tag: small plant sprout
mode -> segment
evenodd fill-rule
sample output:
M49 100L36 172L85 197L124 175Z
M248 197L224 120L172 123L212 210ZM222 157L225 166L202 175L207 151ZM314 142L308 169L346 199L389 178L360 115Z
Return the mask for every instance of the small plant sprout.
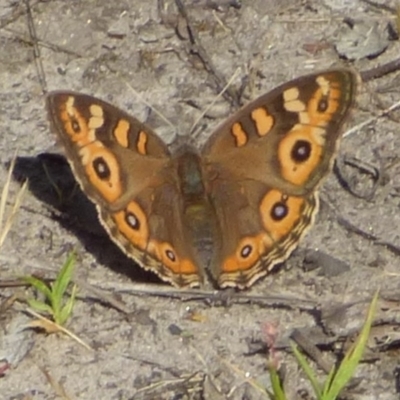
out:
M53 283L49 284L46 283L42 280L33 276L26 276L22 279L33 287L45 297L44 301L31 298L26 300L31 308L41 314L45 314L51 318L57 325L63 326L71 315L75 301L77 285L73 285L71 295L67 298L66 291L71 281L72 275L76 260L74 253L70 253L67 259Z
M305 358L293 343L292 348L295 356L299 364L307 376L313 388L317 400L336 400L342 391L354 375L357 366L360 362L366 347L376 308L378 299L378 291L374 296L368 310L365 322L359 336L347 352L339 365L332 368L325 381L321 386L314 373Z
M292 349L298 363L305 373L310 382L317 400L336 400L346 386L354 375L356 368L360 362L366 347L376 308L378 299L378 291L374 296L368 310L365 323L357 339L347 352L339 365L333 367L325 380L324 384L319 383L314 372L304 356L293 342L291 345ZM269 350L268 368L271 380L272 392L266 389L266 394L270 400L286 400L287 398L284 392L281 380L278 372L279 368L279 364L275 347L276 335L276 329L274 330L273 325L269 324L263 327L264 338Z

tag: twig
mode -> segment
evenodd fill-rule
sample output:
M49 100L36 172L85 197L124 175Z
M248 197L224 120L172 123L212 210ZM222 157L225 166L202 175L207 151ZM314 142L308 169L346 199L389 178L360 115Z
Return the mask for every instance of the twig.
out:
M367 82L371 80L376 79L388 74L399 70L400 68L400 58L397 59L389 62L380 66L364 71L360 72L361 77L364 82Z
M25 14L26 9L22 7L20 2L18 6L17 10L14 10L10 12L10 13L0 20L0 29L4 28L8 25L14 22L20 17ZM40 1L39 0L35 2L34 2L32 6L33 7L40 3Z
M47 93L47 84L40 52L40 47L39 49L38 43L35 25L32 16L30 5L30 0L25 0L25 2L27 13L27 23L30 37L32 41L35 64L37 71L39 82L41 86L43 94Z
M83 288L88 292L94 295L102 301L110 304L115 309L124 313L128 315L135 311L127 308L125 304L118 300L106 291L95 287L89 284L82 279L74 278L73 281L76 284L82 289Z
M331 205L329 201L321 197L321 202L323 202L336 219L341 226L345 228L348 232L352 232L370 241L375 245L383 246L387 248L390 252L397 256L400 256L400 248L392 243L384 241L375 235L367 231L365 231L360 228L340 215L336 210L333 205Z
M355 126L344 133L343 137L346 137L361 130L363 128L376 121L380 118L388 114L396 109L400 107L400 101L398 101L386 109L380 111L374 116Z
M319 350L317 346L301 333L298 329L294 329L290 336L291 339L315 362L325 373L329 374L333 366L333 362L328 362L325 358L323 353Z
M263 296L240 292L236 293L232 291L227 294L226 291L220 291L201 289L178 289L165 285L139 284L134 282L124 283L112 283L109 288L105 282L99 282L96 286L101 288L101 290L112 290L113 292L126 293L131 295L160 297L175 298L185 301L199 301L220 302L224 300L224 295L229 298L225 300L230 303L241 304L249 302L272 307L291 308L297 308L313 310L318 306L318 302L313 299L298 298L298 296L272 295L267 295Z
M363 2L373 7L378 9L387 11L391 13L396 13L396 9L387 5L383 3L378 3L371 0L360 0Z

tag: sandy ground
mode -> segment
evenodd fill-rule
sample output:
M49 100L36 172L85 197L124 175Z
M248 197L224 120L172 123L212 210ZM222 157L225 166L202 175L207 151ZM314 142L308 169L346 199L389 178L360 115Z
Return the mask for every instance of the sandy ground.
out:
M347 186L333 172L321 189L322 205L316 224L284 266L243 293L221 293L176 290L135 266L110 241L97 222L92 205L74 190L74 180L64 159L53 154L61 152L49 128L23 1L0 0L0 188L5 183L7 166L15 150L19 153L11 191L15 194L24 178L30 178L29 190L15 223L0 254L0 280L33 273L53 278L72 248L78 255L76 277L82 281L76 306L67 327L93 348L89 351L68 337L21 330L28 320L17 304L0 315L0 358L12 364L0 377L0 399L51 399L60 398L45 372L64 388L69 399L266 399L266 394L256 387L269 388L265 327L273 325L278 329L277 349L285 372L285 388L289 399L304 399L311 390L288 349L288 339L295 329L304 334L332 362L349 343L362 323L367 305L376 289L381 288L381 300L369 347L346 399L399 399L399 330L400 214L399 113L395 111L387 117L373 118L399 100L400 76L397 72L364 83L349 129L373 119L343 140L340 152L340 173ZM185 134L220 91L213 76L193 53L174 1L93 1L30 1L48 90L65 89L81 91L110 101L153 126L168 143ZM278 84L308 72L338 65L349 65L363 72L398 58L400 47L399 40L388 40L388 24L395 26L394 1L379 1L387 7L378 7L360 0L295 1L243 0L240 9L235 1L186 1L187 11L199 41L218 73L228 81L239 67L240 71L232 89L244 88L243 102L253 99ZM356 54L360 59L348 62L339 57L335 45L340 46L346 29L345 18L353 18L371 34L372 27L385 51L372 58L364 56L372 51L364 40L356 40ZM197 140L202 143L215 126L235 110L227 100L220 98L201 122L203 129ZM172 128L159 118L141 99L151 104L171 122ZM106 295L123 304L127 314L110 305ZM17 290L0 288L1 302ZM61 187L62 195L57 197L53 186Z

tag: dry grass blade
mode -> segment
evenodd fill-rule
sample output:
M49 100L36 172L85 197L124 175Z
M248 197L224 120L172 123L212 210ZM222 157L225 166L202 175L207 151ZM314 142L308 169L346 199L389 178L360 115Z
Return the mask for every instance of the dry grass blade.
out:
M61 399L66 400L72 400L72 398L67 394L65 389L62 384L54 379L51 375L49 371L44 368L40 367L41 370L52 387L56 393Z
M240 67L239 69L238 67L230 79L225 86L220 92L214 99L211 103L201 114L193 124L189 132L192 133L198 124L210 109L212 109L214 105L223 95L230 87L239 75L240 71Z
M87 349L90 350L94 350L90 346L74 334L62 326L57 324L54 322L44 317L37 313L33 310L27 307L26 312L29 314L37 318L37 320L32 321L29 325L29 327L34 328L40 328L45 330L46 332L51 333L62 332L69 336Z
M358 132L363 128L376 121L380 118L399 108L400 108L400 101L398 101L387 108L378 112L377 115L374 116L368 119L348 130L343 134L343 137L347 137L356 132Z
M1 193L0 202L0 248L1 248L10 230L15 217L21 205L23 196L27 186L27 181L22 185L17 194L12 207L10 214L6 217L6 206L9 194L12 174L13 170L14 170L16 157L14 156L11 162L5 184Z
M143 96L135 90L131 84L121 76L119 74L119 77L125 84L130 90L138 99L139 100L148 107L161 119L167 124L175 131L176 127L158 110L155 107L145 100Z
M396 22L397 34L400 35L400 4L397 4L396 7Z
M268 399L268 394L263 386L258 382L254 379L248 376L247 373L234 364L225 359L221 359L222 363L224 363L227 367L233 371L239 376L240 376L243 382L241 383L246 383L253 387L261 397L262 398Z

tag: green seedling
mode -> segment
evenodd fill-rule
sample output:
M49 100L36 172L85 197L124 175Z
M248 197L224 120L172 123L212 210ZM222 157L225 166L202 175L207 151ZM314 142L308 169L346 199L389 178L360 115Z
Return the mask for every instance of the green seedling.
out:
M67 299L66 291L71 281L72 275L76 260L74 253L70 253L67 259L53 283L49 284L46 283L42 280L33 276L26 276L22 279L33 287L44 296L45 300L43 301L35 299L27 299L29 306L36 311L40 313L44 313L50 316L57 325L63 326L71 315L75 301L77 285L73 285L71 294Z
M272 392L268 391L267 390L267 394L270 400L287 400L287 398L284 392L282 385L281 380L279 376L278 371L276 367L272 365L271 364L268 368L271 382L272 390Z
M378 297L378 291L374 296L368 310L365 323L357 339L347 352L339 365L332 368L325 381L321 386L314 372L304 356L299 350L295 344L291 344L293 351L298 363L305 373L311 384L317 400L336 400L340 394L352 378L365 350L377 305ZM287 400L278 375L277 368L270 366L269 369L272 387L272 392L266 392L270 400Z
M377 305L378 297L378 291L374 296L368 310L366 320L361 332L356 340L347 352L338 367L333 367L330 372L323 385L321 387L318 383L315 376L312 372L311 368L303 356L292 343L292 347L298 362L301 366L308 377L312 385L318 400L335 400L352 378L365 350Z

